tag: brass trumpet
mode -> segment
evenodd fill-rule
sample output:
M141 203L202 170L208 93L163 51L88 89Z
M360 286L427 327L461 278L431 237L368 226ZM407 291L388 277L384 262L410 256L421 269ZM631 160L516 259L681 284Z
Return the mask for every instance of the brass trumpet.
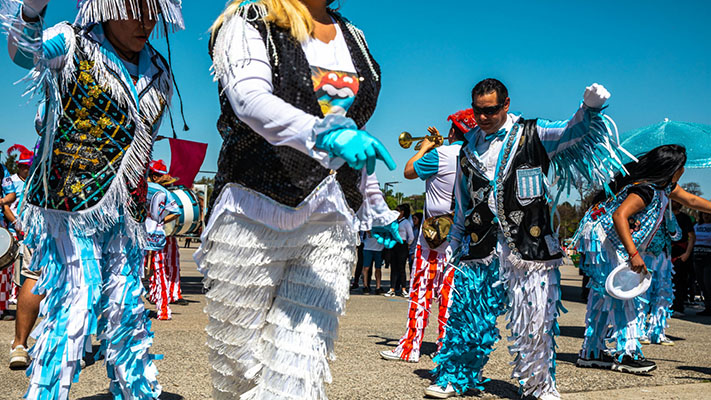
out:
M413 142L418 142L415 146L414 150L420 150L422 143L425 139L428 139L435 142L435 147L441 146L444 142L444 137L440 135L431 135L419 137L414 137L408 132L402 132L399 136L398 141L400 146L405 149L410 148Z

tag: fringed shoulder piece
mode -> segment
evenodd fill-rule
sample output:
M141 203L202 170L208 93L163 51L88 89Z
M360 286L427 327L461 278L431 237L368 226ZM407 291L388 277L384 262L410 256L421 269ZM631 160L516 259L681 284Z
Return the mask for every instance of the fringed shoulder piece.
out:
M79 11L75 22L80 26L87 26L96 23L100 23L109 20L125 20L140 14L141 10L141 0L80 0L79 5ZM181 8L181 0L147 0L149 18L155 20L160 20L156 28L161 29L165 24L166 33L176 32L185 28Z
M227 76L234 76L235 70L241 68L250 62L251 57L247 37L247 25L259 21L265 22L268 12L266 6L257 0L245 0L240 4L236 13L226 16L222 25L218 28L218 32L214 33L214 38L210 46L210 52L213 62L211 68L211 72L214 77L214 81L218 81ZM238 59L234 60L230 56L233 43L238 41L241 42L242 51Z
M559 198L564 191L568 195L572 187L578 188L585 184L590 184L596 187L603 188L611 194L608 182L618 173L627 174L620 155L624 154L634 160L637 160L621 146L616 125L609 116L600 113L600 117L591 121L590 130L579 142L556 154L551 161L556 176L555 180Z

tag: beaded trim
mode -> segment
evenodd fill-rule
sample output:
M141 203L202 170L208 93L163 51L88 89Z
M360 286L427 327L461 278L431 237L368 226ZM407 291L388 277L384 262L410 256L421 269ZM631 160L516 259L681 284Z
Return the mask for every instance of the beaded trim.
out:
M506 219L504 204L504 173L512 152L511 151L518 136L518 131L521 127L517 122L508 136L507 141L504 146L502 157L499 161L495 181L497 209L497 214L500 218L500 227L501 225L503 235L512 254L519 258L521 256L515 245L510 226Z

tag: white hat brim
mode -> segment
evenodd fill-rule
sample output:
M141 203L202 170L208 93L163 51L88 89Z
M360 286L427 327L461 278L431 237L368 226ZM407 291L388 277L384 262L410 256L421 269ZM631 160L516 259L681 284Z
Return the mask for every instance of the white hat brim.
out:
M605 288L608 294L613 297L620 300L629 300L646 292L650 286L652 277L650 273L642 274L632 271L626 263L615 268L608 276L605 283Z

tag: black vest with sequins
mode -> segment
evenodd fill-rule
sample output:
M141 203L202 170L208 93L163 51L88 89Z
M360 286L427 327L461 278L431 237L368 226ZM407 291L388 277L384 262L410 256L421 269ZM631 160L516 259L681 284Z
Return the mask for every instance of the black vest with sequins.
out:
M215 179L215 186L212 204L226 184L234 182L263 194L286 206L297 207L331 172L306 154L287 146L274 146L236 117L227 97L220 94L221 113L217 126L223 139L223 143L218 162L218 172ZM302 111L323 118L323 114L315 93L310 66L300 44L287 30L257 20L251 23L258 29L268 49L276 51L268 51L272 70L273 94ZM374 111L381 85L379 78L371 72L370 65L380 74L379 67L369 52L364 54L343 18L335 14L348 47L357 73L360 78L359 89L346 116L354 120L358 127L363 127ZM337 171L336 178L344 193L349 206L356 212L364 199L358 187L361 173L345 165Z
M462 260L485 258L494 252L500 231L504 238L504 244L517 256L526 261L545 261L562 258L562 254L552 229L550 208L548 203L544 177L548 174L550 161L537 132L535 120L519 120L518 124L523 130L515 151L513 146L505 142L500 151L512 153L513 158L511 166L499 183L502 190L497 198L496 213L492 212L488 204L489 194L494 187L490 182L469 160L465 151L466 142L460 153L460 163L462 172L466 179L473 206L472 211L465 220L465 232L469 236L467 254L463 256Z

